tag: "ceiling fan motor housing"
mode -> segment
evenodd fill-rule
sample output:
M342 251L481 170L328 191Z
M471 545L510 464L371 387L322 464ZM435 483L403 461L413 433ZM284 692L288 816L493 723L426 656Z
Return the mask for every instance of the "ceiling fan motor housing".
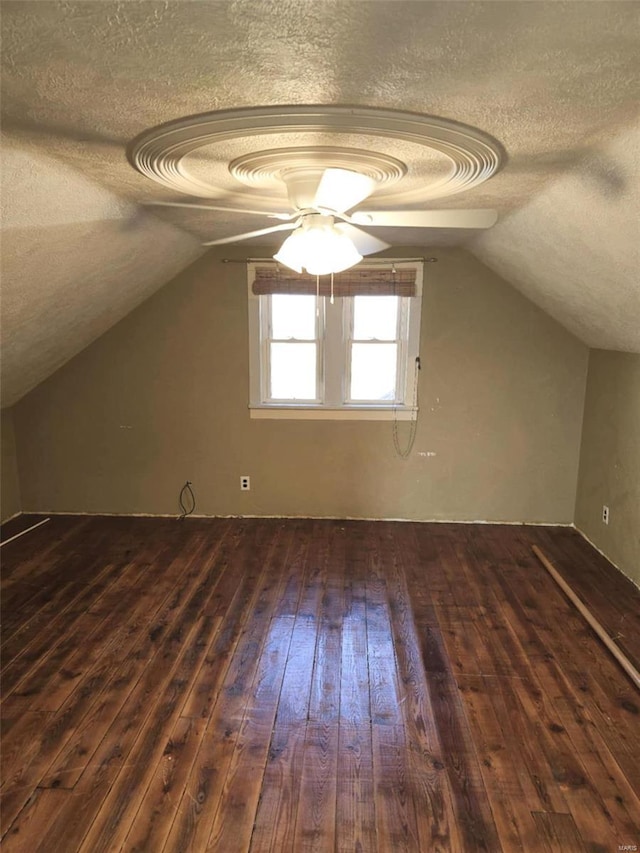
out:
M324 167L307 168L303 167L283 170L280 176L286 185L290 204L294 209L299 210L313 209L318 187L324 171Z

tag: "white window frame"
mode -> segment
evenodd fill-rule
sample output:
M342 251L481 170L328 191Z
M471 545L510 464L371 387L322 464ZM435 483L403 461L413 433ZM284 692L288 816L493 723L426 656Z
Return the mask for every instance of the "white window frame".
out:
M344 345L342 380L343 384L342 399L346 407L403 407L406 400L410 402L412 389L407 388L406 379L408 362L407 353L410 335L409 320L411 311L409 298L400 298L396 327L396 335L394 339L380 339L361 340L353 337L354 327L354 304L352 299L343 299L343 347ZM395 343L397 347L396 358L396 386L397 395L394 400L382 402L378 400L350 400L351 374L352 359L350 354L353 343L373 344L378 343Z
M320 298L319 306L313 305L316 314L314 339L277 339L272 336L272 322L271 301L266 302L267 310L259 310L260 338L260 405L279 406L318 406L322 404L324 353L325 344L322 332L324 325L324 300ZM316 397L311 399L289 400L269 399L270 375L270 347L271 343L314 343L316 347Z
M415 416L414 400L415 360L419 357L423 272L422 261L391 260L386 265L376 264L376 269L411 268L416 269L416 295L412 297L401 297L398 315L399 330L397 363L398 377L397 387L403 390L395 401L348 401L350 386L350 349L352 341L353 303L351 298L336 298L332 306L327 297L320 297L320 301L316 327L317 361L317 401L268 401L268 348L270 341L270 310L264 310L264 297L253 294L252 287L257 267L264 266L265 262L248 263L249 377L249 406L251 418L390 420L409 420Z

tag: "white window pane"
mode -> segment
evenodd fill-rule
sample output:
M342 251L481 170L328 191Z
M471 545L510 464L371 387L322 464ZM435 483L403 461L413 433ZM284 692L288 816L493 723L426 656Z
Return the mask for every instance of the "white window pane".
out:
M360 400L394 400L396 396L396 374L397 344L362 344L354 343L352 347L351 370L351 399L355 401Z
M287 295L273 294L271 300L272 338L282 340L291 338L313 340L316 335L316 300L314 295Z
M314 400L316 396L316 343L271 343L270 348L270 399L287 400Z
M399 297L395 296L355 296L354 301L354 330L353 337L357 340L368 340L374 338L380 340L395 340L397 335L397 321Z

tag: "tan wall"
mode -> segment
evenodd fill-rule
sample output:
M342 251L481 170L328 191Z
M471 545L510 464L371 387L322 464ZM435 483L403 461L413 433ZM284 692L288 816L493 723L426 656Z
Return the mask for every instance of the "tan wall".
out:
M13 413L13 409L4 409L1 413L0 433L1 441L1 509L0 513L2 522L21 511L20 492L17 463Z
M220 257L243 257L245 249L228 249L201 259L30 394L16 407L24 506L30 510L176 513L178 492L186 479L193 480L200 514L266 514L434 519L572 522L588 352L586 347L466 252L438 249L439 263L426 266L422 332L421 410L414 452L407 462L394 455L391 422L258 421L248 418L247 276L243 264L221 264ZM252 491L239 492L239 477L251 475ZM415 249L394 254L423 254Z
M636 583L640 585L640 355L592 349L590 353L576 507L576 526ZM602 505L609 505L610 520L607 526L602 521Z

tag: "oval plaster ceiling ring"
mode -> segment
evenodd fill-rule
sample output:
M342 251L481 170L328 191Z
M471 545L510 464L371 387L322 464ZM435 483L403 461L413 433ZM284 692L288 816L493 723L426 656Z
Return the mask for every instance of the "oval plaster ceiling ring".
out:
M328 168L349 169L363 173L370 177L379 185L394 183L401 179L407 172L407 165L400 160L387 155L360 149L331 146L300 146L260 151L244 155L233 160L229 165L229 171L239 181L250 186L264 186L282 180L283 176L297 170L306 171L315 166L319 171Z
M452 162L450 173L413 190L383 193L386 202L401 203L415 199L438 198L465 191L484 182L501 167L503 156L500 145L488 135L474 128L437 117L367 107L301 106L296 105L219 111L186 117L146 131L131 142L127 152L131 164L143 174L173 190L199 197L218 196L225 190L190 174L183 161L187 156L200 149L235 140L246 140L255 135L277 137L283 134L344 134L374 137L377 146L391 146L395 139L411 143L446 157ZM397 159L383 151L367 151L368 155L389 160ZM300 146L308 150L315 146ZM280 146L274 145L273 154Z
M488 146L484 141L475 139L466 132L462 135L456 126L453 131L447 126L448 139L435 139L433 133L427 141L415 133L401 132L394 128L385 132L384 136L417 142L448 157L453 163L452 173L448 179L438 181L413 192L395 194L389 201L407 201L411 195L423 198L437 198L463 191L484 181L496 171L500 164L500 151L496 144ZM196 138L184 128L153 134L140 146L132 151L132 159L139 170L156 180L172 188L192 195L205 196L219 193L220 189L196 178L188 173L182 161L187 154L224 139L241 137L237 129L232 133L226 130L217 133L203 132L199 121ZM357 133L372 133L367 127L352 124L342 132ZM291 132L292 128L279 125L271 129L274 133ZM313 126L315 132L326 132L327 127ZM436 120L440 125L447 124L442 120L429 119L430 127ZM261 126L251 132L262 133L265 129ZM375 135L382 136L382 132L376 131ZM305 130L311 129L307 123Z

